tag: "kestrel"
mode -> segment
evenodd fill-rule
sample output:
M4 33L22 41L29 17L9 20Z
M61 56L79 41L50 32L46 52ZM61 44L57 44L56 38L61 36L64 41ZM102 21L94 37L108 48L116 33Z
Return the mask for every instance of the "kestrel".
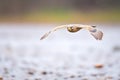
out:
M91 34L96 40L102 40L103 34L103 32L98 30L95 28L96 26L87 25L77 24L71 24L67 25L62 25L54 28L45 34L39 39L42 40L45 38L51 33L57 30L64 28L68 30L69 32L73 33L78 31L82 29L88 30Z

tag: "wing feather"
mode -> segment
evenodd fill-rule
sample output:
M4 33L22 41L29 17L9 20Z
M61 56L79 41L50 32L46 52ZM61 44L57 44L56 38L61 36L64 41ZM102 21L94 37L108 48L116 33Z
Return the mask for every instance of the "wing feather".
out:
M54 28L48 32L43 35L40 39L41 40L42 40L48 36L50 34L55 31L60 29L69 27L74 26L88 30L91 34L96 40L102 40L103 34L103 32L96 29L95 26L86 25L76 24L72 24L68 25L62 25Z
M95 32L91 32L91 35L97 40L102 40L103 34L103 32L101 31L97 31Z
M66 28L68 26L65 25L61 25L63 26L59 26L54 28L50 31L44 34L44 35L39 39L42 40L45 38L51 33L62 28Z
M91 26L87 25L89 26L84 26L83 28L89 31L93 37L97 40L102 40L103 34L103 32L98 30L93 26Z

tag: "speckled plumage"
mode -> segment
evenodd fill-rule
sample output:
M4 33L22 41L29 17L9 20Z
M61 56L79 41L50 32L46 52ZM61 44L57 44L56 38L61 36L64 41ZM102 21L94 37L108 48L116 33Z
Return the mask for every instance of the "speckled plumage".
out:
M103 32L98 30L95 28L96 26L87 25L77 24L69 24L67 25L62 25L54 28L48 32L43 35L40 40L44 39L45 38L51 33L57 30L64 28L66 28L68 31L74 33L72 32L77 32L82 29L85 29L89 31L93 37L97 40L102 40L103 34Z

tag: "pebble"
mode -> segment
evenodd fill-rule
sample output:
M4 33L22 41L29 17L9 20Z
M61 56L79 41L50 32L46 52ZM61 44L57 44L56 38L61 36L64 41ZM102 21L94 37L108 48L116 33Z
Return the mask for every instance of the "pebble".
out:
M33 74L37 71L36 70L31 68L29 69L28 70L28 74L31 75L35 75Z
M11 75L11 77L15 77L15 75Z
M44 71L43 70L42 75L47 75L47 73L48 72Z
M100 73L97 75L101 76L105 76L105 73Z
M82 77L82 75L78 75L78 77Z
M53 74L53 72L49 72L49 74Z
M34 72L29 71L28 74L33 75L34 75Z
M113 79L113 77L111 76L107 76L106 79Z
M114 46L113 49L114 52L116 52L120 51L120 46Z
M95 68L103 68L103 64L95 64Z
M3 79L0 75L0 80L4 80Z
M90 75L96 77L98 75L96 74L92 74Z
M73 75L71 75L70 78L75 78L75 76Z
M10 73L8 71L8 68L4 67L4 73L6 74Z

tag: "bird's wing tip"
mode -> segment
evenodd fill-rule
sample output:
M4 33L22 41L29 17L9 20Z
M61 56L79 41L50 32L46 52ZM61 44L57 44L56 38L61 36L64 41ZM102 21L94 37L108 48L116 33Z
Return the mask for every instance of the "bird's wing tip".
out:
M40 40L43 40L43 38L40 38Z
M44 34L40 39L41 40L42 40L48 36L51 32L50 30L49 32Z
M40 39L41 40L43 40L46 36L47 35L43 35Z
M103 34L103 32L99 31L95 32L92 32L91 35L97 40L102 40Z

